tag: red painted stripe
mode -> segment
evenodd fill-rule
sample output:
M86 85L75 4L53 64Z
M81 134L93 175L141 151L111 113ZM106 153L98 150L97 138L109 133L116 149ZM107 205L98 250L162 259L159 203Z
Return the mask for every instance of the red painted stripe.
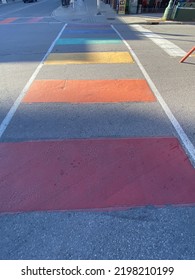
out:
M44 18L42 17L37 17L30 19L26 22L29 23L35 23L40 21Z
M18 19L19 18L7 18L7 19L0 21L0 24L5 24L10 23Z
M0 143L0 212L34 211L57 210L86 209L92 209L114 207L128 207L148 205L181 204L190 204L195 202L195 171L175 138L147 138L143 139L114 139L78 140L14 143Z

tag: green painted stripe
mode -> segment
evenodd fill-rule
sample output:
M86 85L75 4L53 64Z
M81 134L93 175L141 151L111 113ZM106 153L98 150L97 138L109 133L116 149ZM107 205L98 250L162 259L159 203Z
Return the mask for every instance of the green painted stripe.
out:
M82 38L61 38L57 40L56 45L67 45L84 44L120 44L122 41L119 39L98 39Z

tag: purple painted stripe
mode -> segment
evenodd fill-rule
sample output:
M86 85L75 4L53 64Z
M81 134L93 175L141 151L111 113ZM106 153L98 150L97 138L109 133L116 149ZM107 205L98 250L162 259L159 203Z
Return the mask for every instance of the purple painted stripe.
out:
M42 17L34 17L36 18L32 18L27 21L27 23L34 23L39 22L44 18Z

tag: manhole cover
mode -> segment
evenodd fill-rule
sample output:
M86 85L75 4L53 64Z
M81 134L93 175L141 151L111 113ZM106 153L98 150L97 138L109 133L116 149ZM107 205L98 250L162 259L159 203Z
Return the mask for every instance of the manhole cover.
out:
M115 18L107 18L107 20L115 20Z

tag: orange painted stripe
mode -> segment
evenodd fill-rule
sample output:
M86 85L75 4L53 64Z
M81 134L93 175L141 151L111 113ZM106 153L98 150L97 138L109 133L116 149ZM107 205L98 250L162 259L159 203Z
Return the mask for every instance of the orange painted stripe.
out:
M7 19L0 21L0 24L5 24L10 23L18 19L19 18L7 18Z
M150 88L145 80L36 80L32 85L23 100L23 102L29 103L38 102L55 102L86 103L101 102L99 103L114 102L139 102L154 101L156 100Z

